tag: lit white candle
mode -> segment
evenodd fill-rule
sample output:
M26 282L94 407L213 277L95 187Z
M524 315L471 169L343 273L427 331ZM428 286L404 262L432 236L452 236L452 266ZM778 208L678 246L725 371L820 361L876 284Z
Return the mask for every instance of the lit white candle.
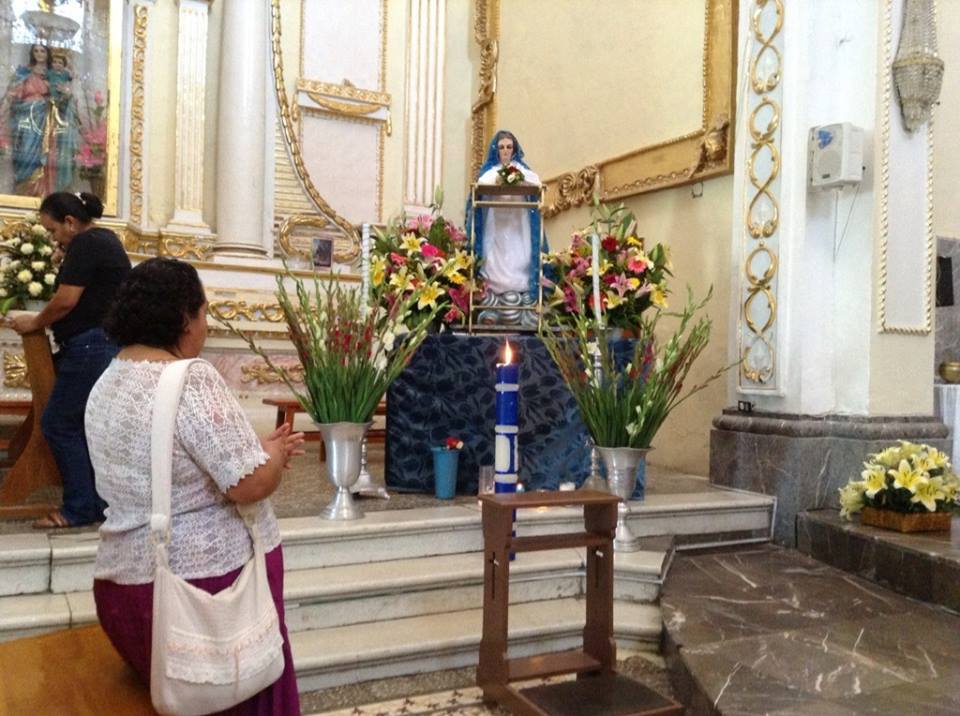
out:
M369 309L370 279L370 223L363 223L361 229L361 288L363 299L361 304L362 308L362 316L366 317Z
M596 323L598 329L602 327L602 321L600 297L600 264L599 260L600 238L598 234L594 233L592 237L592 270L593 292L593 305Z

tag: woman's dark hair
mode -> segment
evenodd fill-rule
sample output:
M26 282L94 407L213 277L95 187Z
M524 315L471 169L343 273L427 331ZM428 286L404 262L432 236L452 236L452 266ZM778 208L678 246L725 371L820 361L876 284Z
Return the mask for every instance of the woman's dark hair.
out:
M173 258L159 257L150 259L134 267L119 286L104 322L104 328L109 337L121 346L138 344L167 349L176 345L189 320L197 315L206 301L203 287L195 268L187 263Z
M84 192L75 194L68 192L56 192L45 196L39 208L38 213L47 215L58 222L64 222L67 216L72 216L82 223L85 224L102 217L104 208L100 198L93 194Z

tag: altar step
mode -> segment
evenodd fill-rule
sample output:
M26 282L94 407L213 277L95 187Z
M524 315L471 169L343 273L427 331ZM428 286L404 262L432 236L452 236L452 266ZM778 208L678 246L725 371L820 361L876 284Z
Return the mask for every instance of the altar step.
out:
M799 513L797 520L797 546L800 551L820 561L919 600L960 612L960 517L953 517L952 532L926 532L905 534L894 531L860 525L858 516L852 521L841 519L837 510L826 509Z
M479 507L473 504L403 510L368 512L364 519L346 522L328 521L315 517L287 518L279 520L287 572L325 567L474 552L482 550L482 533ZM640 537L673 535L680 548L768 540L776 498L741 491L715 488L703 479L703 491L650 495L643 503L632 503L631 528ZM92 588L93 570L98 540L96 531L63 534L36 533L0 535L0 597L19 594L87 592ZM571 508L547 508L519 513L518 534L527 535L575 531L582 528L582 512Z
M478 660L482 621L481 608L351 626L305 631L290 634L299 687L302 692L396 676L423 673L474 665ZM511 607L509 617L509 656L513 658L581 648L586 604L582 599L566 598L524 603ZM614 605L615 636L618 650L659 651L662 624L660 609L655 605L616 601Z
M482 605L483 555L478 552L286 571L284 591L287 629L291 632L324 629L476 609ZM0 642L96 622L92 590L62 593L37 593L0 597ZM584 550L568 549L520 555L511 567L511 604L578 597L584 593ZM652 538L643 550L615 555L615 597L626 602L651 603L655 601L673 553L672 539Z
M356 522L330 522L315 518L280 519L286 563L285 596L287 617L301 689L310 690L345 683L475 664L480 636L483 567L480 508L474 504L375 512ZM643 503L634 505L631 526L645 540L642 552L615 554L615 632L620 648L657 650L661 628L660 611L656 601L676 543L678 548L706 544L761 541L769 538L775 501L767 496L712 488L703 480L703 492L652 495ZM0 588L8 593L0 599L0 641L88 623L96 619L91 590L97 534L87 533L0 536ZM583 624L583 549L520 554L511 567L511 648L517 656L575 648L581 643ZM518 526L520 536L581 530L582 512L562 508L520 512Z

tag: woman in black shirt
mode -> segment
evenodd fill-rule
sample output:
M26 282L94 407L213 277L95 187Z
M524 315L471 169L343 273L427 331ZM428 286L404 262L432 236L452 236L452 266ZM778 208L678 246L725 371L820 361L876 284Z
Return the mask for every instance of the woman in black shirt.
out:
M11 326L20 333L37 331L50 326L59 349L55 355L56 380L41 421L41 428L57 463L63 481L63 507L33 524L37 528L71 527L102 521L105 505L96 492L84 431L84 416L87 399L93 386L119 349L107 338L101 326L117 288L130 269L130 262L122 245L114 232L94 225L94 220L102 216L103 206L99 198L89 193L76 194L59 192L46 196L39 209L40 222L65 252L57 277L55 295L39 314L21 315L11 319Z

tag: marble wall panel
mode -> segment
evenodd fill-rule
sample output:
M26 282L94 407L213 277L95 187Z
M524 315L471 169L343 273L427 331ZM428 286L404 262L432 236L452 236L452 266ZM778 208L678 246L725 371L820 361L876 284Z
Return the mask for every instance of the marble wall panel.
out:
M927 443L944 450L949 450L946 427L936 418L809 416L762 413L743 414L733 410L727 410L713 422L710 451L710 481L716 484L776 496L778 500L773 539L779 543L794 545L796 538L796 515L805 510L837 506L837 490L858 473L867 454L881 450L901 438Z

